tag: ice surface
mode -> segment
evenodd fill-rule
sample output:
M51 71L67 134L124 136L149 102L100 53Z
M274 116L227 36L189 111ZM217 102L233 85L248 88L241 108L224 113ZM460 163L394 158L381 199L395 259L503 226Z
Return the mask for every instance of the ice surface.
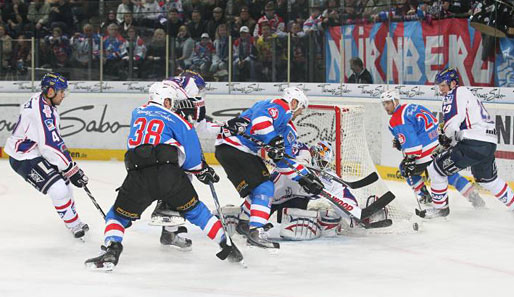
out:
M244 254L248 269L216 259L217 246L205 237L197 227L188 225L189 235L193 242L193 250L187 253L161 247L159 241L160 228L147 225L154 205L126 233L123 252L118 266L113 273L91 272L84 268L83 261L98 254L103 235L104 225L100 215L83 190L75 189L76 206L81 217L91 228L84 243L74 239L58 217L49 199L36 191L11 170L6 159L0 161L0 200L2 212L0 219L0 297L25 296L130 296L141 297L152 296L355 296L510 296L514 277L514 214L508 213L504 206L490 196L486 196L487 210L474 210L466 200L453 191L450 195L451 213L447 219L423 222L418 233L338 237L305 242L283 242L279 253L271 254L265 250L247 247L242 238L234 238ZM123 163L119 162L91 162L79 162L90 178L90 189L106 212L115 199L114 189L120 185L125 175ZM220 167L215 167L223 178L216 186L222 204L237 204L241 202ZM408 209L414 209L415 202L407 185L395 182L387 182L390 188ZM195 185L203 201L212 209L213 203L208 187L195 181Z

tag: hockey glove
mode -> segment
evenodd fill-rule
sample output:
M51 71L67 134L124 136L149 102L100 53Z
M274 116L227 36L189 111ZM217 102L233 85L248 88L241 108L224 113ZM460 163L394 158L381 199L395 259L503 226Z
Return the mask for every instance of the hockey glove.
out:
M79 168L75 162L71 162L68 168L63 171L62 174L66 179L70 180L72 184L79 188L81 188L86 185L87 185L89 179L88 178L84 173L82 169Z
M394 138L393 141L393 148L395 148L399 151L401 151L401 146L400 141L396 138Z
M225 126L227 129L229 134L231 134L227 136L231 136L244 133L245 132L247 127L250 123L250 121L245 118L239 117L237 117L227 121Z
M185 100L182 100L177 103L175 107L177 112L183 117L191 121L195 121L199 122L205 119L206 113L205 102L200 96L195 98L189 98Z
M311 173L309 173L306 175L301 177L299 181L299 183L306 192L310 194L317 195L321 193L324 187L322 183L319 179L318 177Z
M190 172L196 176L198 180L205 184L213 183L217 183L220 179L218 175L217 175L212 167L211 167L204 161L202 164L202 169L196 170L192 170L188 171Z
M440 134L438 138L438 140L441 146L443 146L445 148L449 148L451 145L452 140L444 134Z
M406 177L410 177L411 176L416 175L416 160L414 156L406 156L402 161L400 165L400 169L402 176Z
M268 156L271 159L276 163L283 159L284 157L285 151L284 140L282 136L281 135L277 135L271 140L267 146Z

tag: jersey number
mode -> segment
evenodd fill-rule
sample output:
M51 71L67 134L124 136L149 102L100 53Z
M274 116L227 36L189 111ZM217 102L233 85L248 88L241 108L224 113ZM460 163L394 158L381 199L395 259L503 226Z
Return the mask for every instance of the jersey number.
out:
M136 139L130 138L129 141L129 146L137 146L141 144L156 144L160 142L162 132L164 127L164 123L160 120L154 119L148 122L147 122L146 118L138 118L134 123L134 127L137 127L134 137Z
M416 115L416 118L420 118L424 121L425 127L425 131L427 131L432 128L437 121L434 115L431 113L424 110L421 110L419 114L418 112Z

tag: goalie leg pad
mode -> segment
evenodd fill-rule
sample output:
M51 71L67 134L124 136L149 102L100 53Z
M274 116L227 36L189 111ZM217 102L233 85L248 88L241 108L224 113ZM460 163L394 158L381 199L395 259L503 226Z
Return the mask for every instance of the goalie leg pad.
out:
M226 205L221 208L221 212L223 213L226 230L229 236L233 236L235 234L236 230L236 226L238 225L239 221L239 217L241 210L241 208L233 205ZM213 210L211 213L219 218L219 213L218 215L217 211Z
M280 232L280 236L285 239L298 241L303 240L310 240L315 239L320 237L322 232L320 225L318 223L319 219L319 215L318 211L307 210L292 208L283 208L282 222Z
M325 209L319 211L318 223L320 226L323 237L333 237L337 236L340 231L342 218L332 209Z

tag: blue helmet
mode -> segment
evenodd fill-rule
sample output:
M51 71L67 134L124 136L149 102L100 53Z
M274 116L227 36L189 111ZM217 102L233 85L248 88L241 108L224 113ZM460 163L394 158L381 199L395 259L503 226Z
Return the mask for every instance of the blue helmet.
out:
M41 89L45 94L47 93L49 88L52 88L56 92L60 90L66 90L68 87L68 82L66 78L60 74L58 73L48 73L43 76L43 77L41 81Z
M206 85L205 81L202 76L198 73L190 70L186 70L179 75L183 77L187 77L192 78L198 88L200 90L204 89Z
M445 82L449 85L450 85L451 81L455 81L458 85L459 84L459 80L458 75L456 70L452 68L446 68L437 74L435 79L435 83L438 84Z

